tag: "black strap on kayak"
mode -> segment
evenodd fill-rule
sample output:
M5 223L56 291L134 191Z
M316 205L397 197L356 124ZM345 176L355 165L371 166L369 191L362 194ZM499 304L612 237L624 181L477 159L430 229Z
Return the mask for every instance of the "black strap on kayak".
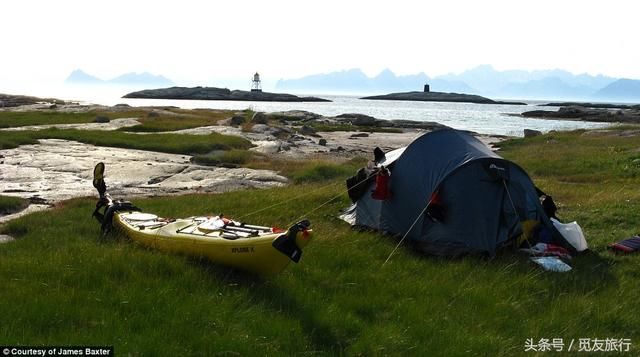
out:
M115 201L105 209L105 213L101 214L98 212L94 212L94 216L101 222L101 229L103 236L107 234L112 228L113 216L117 211L140 211L142 210L135 206L130 202L128 201Z
M307 220L302 220L289 228L288 233L280 236L273 241L272 246L290 258L294 262L298 263L301 258L302 253L302 249L297 246L296 241L297 233L301 231L307 230L310 226L310 222Z

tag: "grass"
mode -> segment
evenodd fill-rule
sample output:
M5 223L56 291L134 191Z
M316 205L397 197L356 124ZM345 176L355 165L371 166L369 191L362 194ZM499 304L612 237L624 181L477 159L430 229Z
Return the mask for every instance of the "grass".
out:
M304 183L325 182L328 180L339 178L346 178L355 174L355 171L352 165L340 165L318 162L313 162L291 172L290 175L295 183Z
M361 167L366 164L367 159L361 157L357 157L340 164L328 162L324 160L313 159L293 160L280 160L267 157L263 160L251 161L245 166L256 169L271 169L276 170L281 174L291 179L296 183L313 183L331 181L337 180L337 183L344 183L344 180L354 174Z
M209 109L187 110L175 108L165 108L153 110L136 109L117 111L93 110L87 112L75 113L51 111L14 112L8 111L0 112L0 128L18 127L36 125L90 123L95 121L96 117L101 116L111 119L124 118L136 118L142 123L132 127L121 128L120 131L139 132L153 132L172 131L214 125L220 120L231 117L235 111Z
M61 124L66 124L89 123L94 121L97 116L104 116L110 119L138 117L145 112L138 110L121 111L109 112L96 110L82 113L69 113L53 111L16 112L8 111L0 111L0 128L18 127L36 125Z
M505 356L524 355L525 340L562 338L567 346L575 338L574 352L579 338L629 338L633 355L638 355L640 317L635 313L640 292L637 288L639 256L617 256L605 250L606 244L637 232L640 215L640 179L624 164L635 157L634 148L640 147L640 138L586 137L580 131L505 142L500 153L528 170L540 187L556 198L564 221L578 219L594 252L574 258L570 274L546 273L531 265L526 258L506 252L491 260L473 256L454 260L425 257L403 245L386 266L382 264L398 241L375 233L353 231L335 215L349 204L342 183L360 161L349 162L343 173L338 166L320 162L294 163L284 169L298 184L276 189L136 200L140 207L167 217L219 213L258 224L286 225L303 216L311 218L316 240L306 248L302 260L272 279L265 280L200 261L141 248L123 239L98 240L99 226L87 217L94 207L94 199L75 199L61 204L56 209L15 220L1 229L20 238L0 248L0 312L0 340L5 344L42 345L114 345L118 355L283 355L306 354L343 355L471 355ZM255 212L263 207L288 200L286 204Z
M29 203L28 201L19 197L7 196L0 195L0 215L5 215L17 212L27 207Z
M153 132L174 131L199 127L215 125L221 120L229 118L233 115L234 111L218 110L193 110L187 111L179 109L164 110L160 115L156 112L150 112L139 118L141 124L131 127L120 128L119 131L138 132Z
M213 133L206 135L189 135L166 133L143 135L128 133L117 131L108 132L96 130L57 129L53 128L44 130L13 132L0 131L0 148L4 149L16 147L25 144L35 144L38 139L58 139L71 140L99 146L126 148L170 153L187 154L204 154L214 150L247 149L251 147L251 143L243 138Z
M246 150L241 150L233 149L233 150L213 152L206 154L200 154L193 157L193 162L203 165L225 166L230 167L235 167L242 166L254 161L267 160L266 156L261 154Z

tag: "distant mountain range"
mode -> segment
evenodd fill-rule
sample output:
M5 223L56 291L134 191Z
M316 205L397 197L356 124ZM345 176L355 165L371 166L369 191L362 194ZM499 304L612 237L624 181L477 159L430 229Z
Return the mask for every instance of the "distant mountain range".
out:
M127 73L109 80L103 80L87 73L79 69L75 69L65 80L66 84L100 85L108 84L113 85L140 86L166 87L175 85L172 81L161 75L153 75L147 72L139 73Z
M372 78L368 77L361 69L352 69L333 73L312 75L297 79L282 79L277 82L275 86L276 90L297 91L309 91L317 93L325 93L330 92L337 93L378 94L392 92L403 92L417 90L422 90L424 84L429 83L433 88L437 87L439 91L468 93L473 93L474 89L462 82L457 80L438 79L431 79L424 73L402 76L396 76L391 70L386 69L376 76Z
M517 70L499 71L488 65L482 65L458 74L449 74L430 78L426 73L398 76L387 68L373 78L369 77L359 69L312 75L296 79L281 79L276 84L276 90L322 93L332 92L337 93L354 93L361 94L412 91L421 91L427 82L433 91L483 95L494 98L586 100L607 101L640 101L640 80L621 79L600 75L594 76L587 74L575 75L565 70L551 70L529 71Z
M640 100L640 80L622 79L621 79L609 84L594 94L598 97L605 98L615 98L622 101L636 101Z

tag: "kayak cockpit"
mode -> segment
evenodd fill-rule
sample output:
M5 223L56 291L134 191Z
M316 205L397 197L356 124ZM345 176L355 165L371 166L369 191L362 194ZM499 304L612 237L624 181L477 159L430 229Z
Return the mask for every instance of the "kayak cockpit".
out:
M242 223L219 216L207 217L202 216L198 217L192 217L181 219L171 219L159 217L153 214L137 212L125 212L119 214L121 221L133 228L139 230L153 230L161 228L166 228L163 230L175 229L175 233L181 235L214 238L221 238L233 240L243 238L250 238L276 234L284 232L283 230L264 226L251 225Z

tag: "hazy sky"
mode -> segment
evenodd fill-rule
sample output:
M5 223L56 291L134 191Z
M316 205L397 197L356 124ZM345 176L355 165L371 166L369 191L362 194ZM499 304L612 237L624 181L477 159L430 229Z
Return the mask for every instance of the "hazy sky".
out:
M598 1L541 0L501 1L492 0L386 1L303 1L251 0L205 1L186 0L174 1L91 1L9 0L0 5L0 32L2 36L0 59L0 82L61 82L74 69L80 68L91 74L107 79L126 72L148 72L165 75L179 84L210 84L215 78L250 77L254 70L271 79L288 78L359 67L371 76L387 67L399 74L426 73L431 76L465 70L481 64L490 64L499 69L565 69L575 73L588 73L640 79L639 2L614 0Z

